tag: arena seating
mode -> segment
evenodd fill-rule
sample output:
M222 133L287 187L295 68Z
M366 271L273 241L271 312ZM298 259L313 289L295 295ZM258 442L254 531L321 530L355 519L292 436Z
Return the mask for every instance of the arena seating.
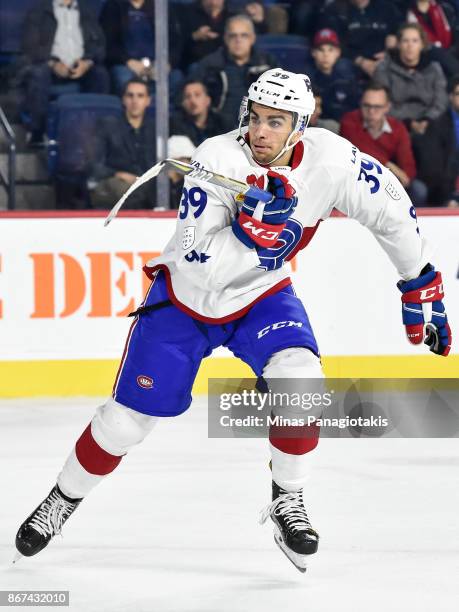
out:
M22 39L22 30L25 17L30 8L38 1L36 0L1 0L1 7L0 32L0 61L6 62L10 60L9 56L13 56L19 53L21 49ZM105 0L91 0L92 5L99 12Z
M0 54L5 60L7 55L19 53L21 48L22 34L22 29L26 13L32 7L36 0L2 0L1 16L0 23Z
M83 177L89 162L94 159L95 152L93 135L100 117L123 112L120 99L116 96L96 94L70 94L61 96L51 104L48 119L48 128L47 132L49 140L48 157L49 171L52 176L69 177Z
M294 72L304 72L304 67L309 55L309 47L305 38L298 35L293 35L266 34L257 36L257 47L265 51L272 53L277 59L283 68Z

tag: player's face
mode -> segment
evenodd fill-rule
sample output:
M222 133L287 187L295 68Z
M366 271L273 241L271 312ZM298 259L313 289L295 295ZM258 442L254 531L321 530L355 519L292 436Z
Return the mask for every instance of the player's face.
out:
M401 60L409 64L414 64L418 62L423 48L423 42L419 33L415 28L407 28L402 34L398 44Z
M255 35L253 29L249 23L244 20L235 20L230 23L224 37L225 43L231 56L236 59L241 58L245 58L249 56L253 45L255 42Z
M128 117L137 118L143 116L147 107L148 107L151 101L147 86L139 83L131 83L128 87L123 96L123 104L126 110Z
M367 126L371 128L381 128L385 118L389 111L390 106L385 90L369 90L364 93L361 103L361 110L364 121Z
M249 120L249 127L250 145L253 156L259 162L263 164L267 164L278 155L284 146L293 128L293 120L292 113L285 111L253 103L251 108ZM291 150L287 154L276 160L275 165L285 165L289 161L291 154ZM293 136L293 142L298 141L302 134L298 133Z
M322 71L331 71L338 60L342 51L334 45L328 44L323 44L318 47L312 51L312 54L316 64L317 68Z
M182 106L187 113L193 117L195 117L207 112L211 104L211 100L202 84L198 83L191 83L185 87L183 94Z

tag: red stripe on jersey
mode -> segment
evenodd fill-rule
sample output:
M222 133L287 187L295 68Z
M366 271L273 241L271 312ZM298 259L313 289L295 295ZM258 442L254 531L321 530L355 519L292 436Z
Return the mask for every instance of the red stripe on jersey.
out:
M75 449L77 458L82 467L91 474L103 476L109 474L117 467L123 456L116 456L109 453L100 447L94 439L91 432L91 424L89 424L77 442Z
M285 259L286 261L290 261L299 251L304 249L310 242L315 234L319 226L323 219L319 219L319 220L314 227L307 227L303 229L302 237L296 246L293 250Z
M293 149L293 153L292 157L290 161L290 165L292 169L293 170L297 168L301 162L303 158L304 152L304 143L300 140L295 146Z
M169 299L176 307L183 312L196 319L205 323L216 324L223 324L234 320L244 315L257 303L268 296L276 293L287 286L291 284L291 279L287 277L256 298L253 302L239 310L224 317L216 318L207 317L196 312L179 301L174 292L171 280L170 272L165 264L159 264L153 267L144 266L143 270L148 277L152 278L155 272L159 270L164 270Z

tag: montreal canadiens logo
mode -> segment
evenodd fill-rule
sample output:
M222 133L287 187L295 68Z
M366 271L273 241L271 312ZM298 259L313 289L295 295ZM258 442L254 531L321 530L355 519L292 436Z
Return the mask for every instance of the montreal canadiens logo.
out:
M139 386L145 389L149 389L153 387L153 379L149 377L144 375L141 375L137 377L137 382Z

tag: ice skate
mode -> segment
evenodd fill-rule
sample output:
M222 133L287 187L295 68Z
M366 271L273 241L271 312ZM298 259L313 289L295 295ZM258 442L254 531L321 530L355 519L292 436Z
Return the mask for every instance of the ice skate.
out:
M262 512L260 523L263 524L270 516L275 525L274 538L276 543L282 551L297 568L300 572L305 572L307 567L306 563L309 555L313 554L318 550L319 535L311 526L303 501L302 490L294 492L288 492L280 488L273 480L272 487L272 501Z
M77 507L82 500L69 498L62 493L56 484L49 494L33 512L22 524L19 529L16 536L16 547L19 554L28 557L35 555L47 546L53 536L60 534L64 524ZM14 562L18 560L21 556L16 555Z

